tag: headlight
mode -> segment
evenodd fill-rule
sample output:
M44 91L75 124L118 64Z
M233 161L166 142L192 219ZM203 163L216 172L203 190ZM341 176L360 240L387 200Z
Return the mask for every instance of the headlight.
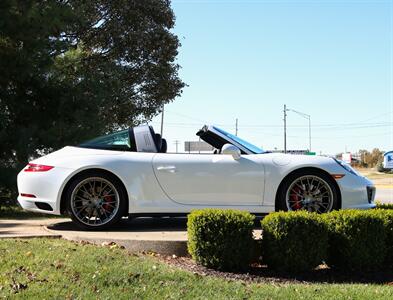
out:
M358 176L362 176L359 173L348 164L342 161L335 158L332 159L335 161L343 168L348 172L352 174Z

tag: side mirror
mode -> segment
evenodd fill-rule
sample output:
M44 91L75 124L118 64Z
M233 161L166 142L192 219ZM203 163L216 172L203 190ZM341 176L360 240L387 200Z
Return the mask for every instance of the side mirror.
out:
M239 148L231 144L225 144L222 148L222 149L221 153L227 155L232 155L233 159L238 160L241 158L241 152Z

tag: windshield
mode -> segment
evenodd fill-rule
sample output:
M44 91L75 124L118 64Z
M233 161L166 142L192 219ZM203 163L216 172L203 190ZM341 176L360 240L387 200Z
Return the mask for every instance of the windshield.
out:
M234 141L242 146L246 148L250 151L256 154L259 154L264 153L264 150L242 139L219 128L215 127L212 127L216 130L230 139Z

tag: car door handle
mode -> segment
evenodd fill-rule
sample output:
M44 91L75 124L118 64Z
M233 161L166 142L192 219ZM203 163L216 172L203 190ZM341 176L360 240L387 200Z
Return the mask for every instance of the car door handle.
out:
M177 171L176 167L174 166L160 166L156 168L158 169L156 170L170 173L176 173Z

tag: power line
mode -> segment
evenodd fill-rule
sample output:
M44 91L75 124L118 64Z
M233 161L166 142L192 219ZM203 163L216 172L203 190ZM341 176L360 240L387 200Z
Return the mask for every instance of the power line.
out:
M338 123L332 124L317 124L313 125L313 128L326 129L341 129L343 128L354 129L372 127L390 127L393 123L393 122L376 122L372 123L368 123L336 124ZM173 122L166 122L165 125L172 127L192 127L199 126L206 123L195 123ZM252 125L241 125L241 128L249 128L253 129L268 128L283 128L283 125L256 124ZM288 128L308 128L308 125L287 125ZM228 127L233 128L233 124L226 124L214 123L215 125L224 127ZM151 124L161 124L158 122L151 122Z
M375 115L369 118L355 122L345 123L327 123L313 124L313 128L320 127L344 127L361 125L366 126L371 125L393 125L393 121L387 122L375 122L365 123L368 121L388 115L393 115L393 111L389 111L391 112L386 112L381 114ZM191 126L199 126L208 123L213 123L218 126L227 127L231 127L232 129L232 124L219 123L211 122L206 122L206 120L202 120L188 115L167 110L166 111L167 113L174 114L179 116L193 121L197 121L199 123L185 122L177 122L167 123L168 125ZM274 124L246 124L241 126L243 128L269 127L275 127L282 128L284 125ZM297 127L301 128L304 127L308 127L305 125L292 125L286 127L290 127L294 128Z

